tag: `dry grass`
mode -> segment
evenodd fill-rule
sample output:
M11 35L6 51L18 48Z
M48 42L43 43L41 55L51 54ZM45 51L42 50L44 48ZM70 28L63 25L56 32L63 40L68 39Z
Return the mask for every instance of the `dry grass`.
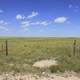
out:
M76 44L76 52L74 57L73 52L73 43L75 38L7 38L8 42L8 46L9 54L6 58L5 53L5 42L6 38L2 38L1 40L0 38L0 72L10 72L15 71L15 73L37 73L48 72L46 73L51 72L57 72L61 71L59 72L71 71L80 72L80 39L76 38L77 43ZM50 67L52 68L48 68L48 67L46 63L44 62L44 64L42 64L41 62L41 66L44 65L45 64L46 65L47 67L46 69L41 69L31 66L38 61L45 60L49 60L54 59L55 57L58 63L58 67L57 65L54 70L54 66ZM2 48L2 43L3 45L4 52L3 53L1 52ZM53 62L51 63L47 63L52 65L52 63L55 63Z

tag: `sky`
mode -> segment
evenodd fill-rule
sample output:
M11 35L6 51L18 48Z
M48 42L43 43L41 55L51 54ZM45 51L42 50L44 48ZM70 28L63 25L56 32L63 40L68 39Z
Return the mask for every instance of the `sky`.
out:
M10 36L33 37L80 37L80 0L0 0L0 36Z

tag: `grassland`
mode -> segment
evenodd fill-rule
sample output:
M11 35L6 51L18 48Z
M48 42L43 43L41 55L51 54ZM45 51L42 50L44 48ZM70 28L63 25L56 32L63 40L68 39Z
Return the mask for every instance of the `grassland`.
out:
M80 39L78 38L0 38L0 72L12 72L12 71L16 73L24 73L22 72L27 73L38 73L47 72L51 73L58 72L71 71L80 72ZM50 59L54 59L55 57L58 62L58 65L54 66L52 66L49 68L42 69L36 68L31 65L35 64L33 63L40 60ZM7 57L5 54L5 40L8 40L8 50L9 54ZM73 52L73 43L75 39L77 41L76 46L76 52L74 56ZM2 44L3 46L4 52L2 52Z

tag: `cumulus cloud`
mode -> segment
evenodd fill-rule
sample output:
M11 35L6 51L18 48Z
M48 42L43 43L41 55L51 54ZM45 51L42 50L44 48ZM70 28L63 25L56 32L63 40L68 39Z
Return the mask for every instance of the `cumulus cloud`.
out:
M28 19L30 19L38 15L39 15L39 13L34 11L33 11L31 15L27 16Z
M67 18L65 17L58 17L54 20L54 24L55 23L61 24L66 22L67 20Z
M20 14L17 14L16 17L17 20L24 20L25 18L25 16Z
M26 16L19 14L16 15L16 20L20 20L31 19L36 16L40 14L39 13L34 11L30 14L31 15Z
M34 17L40 14L38 12L34 12L34 10L31 15L25 16L24 16L20 14L16 15L16 19L19 20L19 24L21 27L21 29L27 31L30 26L48 26L49 24L53 24L53 23L50 19L49 21L47 20L41 20L37 21L39 20L36 21L32 19ZM59 17L58 17L54 19L54 23L61 24L65 22L67 23L67 18L63 16Z

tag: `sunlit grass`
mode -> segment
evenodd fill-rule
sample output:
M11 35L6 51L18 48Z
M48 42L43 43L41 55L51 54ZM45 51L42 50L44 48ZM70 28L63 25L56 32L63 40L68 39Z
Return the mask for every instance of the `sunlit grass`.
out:
M7 72L11 71L20 72L29 72L36 73L44 71L46 71L50 70L52 72L56 72L60 71L64 72L65 70L70 71L72 70L78 72L80 71L80 48L79 50L80 44L80 39L75 39L77 40L76 49L76 56L73 55L73 43L74 39L72 38L73 39L67 38L38 38L40 39L36 38L32 39L28 38L29 39L25 38L8 38L8 48L9 54L7 57L5 54L5 40L7 39L1 39L0 42L0 71ZM50 59L54 59L55 57L58 62L58 66L52 66L51 68L45 69L40 69L32 67L33 63L39 60ZM3 44L4 51L2 54L2 45Z

